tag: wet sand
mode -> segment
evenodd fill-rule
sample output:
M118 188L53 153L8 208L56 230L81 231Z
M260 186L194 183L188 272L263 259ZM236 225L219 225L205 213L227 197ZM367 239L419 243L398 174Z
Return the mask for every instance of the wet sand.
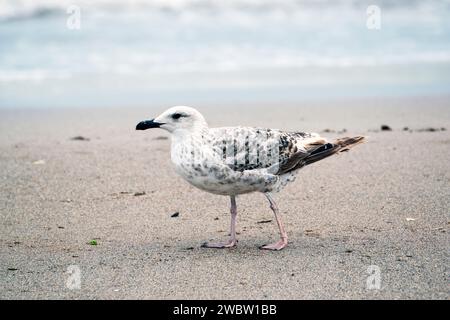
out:
M366 135L370 140L347 153L332 157L307 167L300 172L296 181L275 196L286 224L290 242L285 250L278 252L260 251L258 246L278 239L277 228L263 194L251 194L238 197L238 248L221 250L199 248L204 241L226 239L229 226L229 200L225 197L207 194L189 185L175 174L170 162L170 140L163 130L134 131L135 124L164 110L166 106L81 109L42 109L22 110L0 109L0 213L0 299L169 299L328 299L449 299L448 268L450 189L450 97L437 98L342 100L330 102L311 101L274 104L197 106L212 126L247 125L317 132L329 138L351 135ZM79 289L67 285L67 268L76 265L82 275ZM380 289L368 289L367 282L369 265L380 269ZM382 124L390 126L393 131L379 131ZM78 135L90 140L71 140ZM257 223L264 220L273 220L269 223Z

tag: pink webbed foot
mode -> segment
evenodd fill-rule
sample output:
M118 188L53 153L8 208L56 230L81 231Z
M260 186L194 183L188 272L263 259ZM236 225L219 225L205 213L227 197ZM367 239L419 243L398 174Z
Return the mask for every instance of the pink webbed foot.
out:
M266 245L260 247L260 249L264 250L268 250L277 251L281 250L287 246L287 240L282 240L282 239L278 241L278 242Z
M206 248L219 248L217 249L230 248L235 247L237 244L237 240L230 240L226 242L212 243L206 242L201 245L201 247Z

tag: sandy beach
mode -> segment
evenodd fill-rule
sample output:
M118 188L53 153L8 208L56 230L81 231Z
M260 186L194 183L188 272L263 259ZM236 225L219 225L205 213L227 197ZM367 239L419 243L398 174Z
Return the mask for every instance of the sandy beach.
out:
M260 251L259 246L278 239L277 227L263 194L253 194L237 197L239 243L237 248L221 250L199 248L204 241L226 239L229 226L229 198L198 191L176 175L170 162L170 140L163 130L134 131L137 122L155 116L169 106L163 105L145 107L56 109L0 109L0 214L0 299L381 299L449 299L448 274L450 187L450 97L424 97L322 101L315 100L296 103L197 105L211 126L245 125L318 132L329 138L356 135L368 135L368 142L344 154L326 159L303 169L295 181L274 197L278 202L290 239L289 247L279 252ZM367 287L370 265L380 269L381 288L377 289ZM81 282L78 288L67 287L69 265L79 269ZM380 125L388 125L393 131L380 131Z

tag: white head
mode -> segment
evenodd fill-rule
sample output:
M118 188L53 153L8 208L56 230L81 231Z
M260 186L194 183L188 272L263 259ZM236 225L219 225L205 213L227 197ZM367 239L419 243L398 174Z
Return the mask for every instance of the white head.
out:
M203 116L195 109L190 107L184 106L175 106L170 108L155 118L150 120L146 120L141 122L136 126L136 130L145 130L151 128L161 128L171 132L178 130L186 130L192 132L207 127L207 124Z

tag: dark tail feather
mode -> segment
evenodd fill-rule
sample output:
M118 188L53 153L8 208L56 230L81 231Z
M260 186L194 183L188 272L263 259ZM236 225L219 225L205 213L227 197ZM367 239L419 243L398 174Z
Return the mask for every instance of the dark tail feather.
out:
M311 152L310 156L304 159L304 165L308 165L315 162L323 159L336 153L344 152L357 145L365 142L365 137L361 136L357 136L352 138L348 137L338 139L333 143L327 143L320 146Z
M347 137L338 139L336 141L334 144L339 146L342 148L338 151L341 152L347 151L351 148L357 145L365 142L365 137L363 136L357 136L351 138Z

